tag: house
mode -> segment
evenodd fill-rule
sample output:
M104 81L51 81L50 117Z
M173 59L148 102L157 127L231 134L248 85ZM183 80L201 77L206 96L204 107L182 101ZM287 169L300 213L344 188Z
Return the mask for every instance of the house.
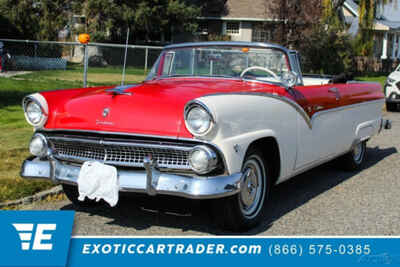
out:
M374 55L376 58L387 59L400 59L400 8L400 0L394 0L394 3L388 4L384 6L379 6L376 16L373 29L374 33ZM343 13L346 21L350 27L348 32L354 36L358 31L359 13L359 7L353 0L346 0L343 6Z
M210 8L206 9L205 14L201 17L199 17L199 26L198 35L200 40L206 40L208 35L228 35L232 41L243 41L268 42L272 40L272 37L276 24L280 22L279 19L274 18L271 9L268 5L268 1L262 0L227 0L225 3L223 8L219 7L214 9Z

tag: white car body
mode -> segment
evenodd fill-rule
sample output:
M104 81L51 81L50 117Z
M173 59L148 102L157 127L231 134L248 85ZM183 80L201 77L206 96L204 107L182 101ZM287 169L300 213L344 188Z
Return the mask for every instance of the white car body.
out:
M400 64L388 77L385 84L384 91L386 99L386 103L392 104L400 104Z

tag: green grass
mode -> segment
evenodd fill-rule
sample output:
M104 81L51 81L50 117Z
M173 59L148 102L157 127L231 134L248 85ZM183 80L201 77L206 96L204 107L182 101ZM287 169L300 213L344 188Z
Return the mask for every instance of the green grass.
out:
M17 76L10 78L4 78L0 77L0 202L21 198L49 188L54 185L50 182L42 180L25 180L21 178L19 174L21 165L24 159L29 156L28 145L33 132L32 127L26 123L21 106L22 97L35 92L46 90L82 87L83 74L83 68L78 65L72 65L65 71L37 71L27 74ZM121 78L121 68L107 67L109 68L89 68L88 81L89 86L120 84ZM139 82L145 78L143 69L127 68L127 83L132 83Z
M372 82L377 82L381 84L383 89L385 82L387 78L387 76L377 76L375 77L371 76L367 76L365 77L357 77L356 79L358 80Z

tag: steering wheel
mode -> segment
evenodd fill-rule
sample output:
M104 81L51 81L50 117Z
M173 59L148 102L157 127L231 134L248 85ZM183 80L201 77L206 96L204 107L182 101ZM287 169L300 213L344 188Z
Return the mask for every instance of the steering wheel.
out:
M272 75L274 79L280 80L280 78L272 71L267 68L263 67L255 66L251 67L249 67L242 71L240 75L241 79L248 71L255 70L259 70L264 71Z

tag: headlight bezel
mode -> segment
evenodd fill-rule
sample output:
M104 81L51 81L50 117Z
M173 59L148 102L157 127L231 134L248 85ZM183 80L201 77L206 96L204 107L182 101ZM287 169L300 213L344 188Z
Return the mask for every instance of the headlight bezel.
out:
M193 148L189 154L189 164L192 170L196 173L200 175L203 175L211 172L217 168L218 164L218 154L213 150L207 146L203 145L198 145L194 147ZM200 151L205 152L208 158L208 163L206 168L204 169L195 169L192 163L192 158L193 154L197 151Z
M208 135L214 127L216 123L216 121L213 114L209 108L203 103L199 101L195 100L193 100L186 105L184 111L184 117L185 125L188 131L193 135L197 137L202 137ZM209 117L210 124L206 130L202 132L195 131L188 121L188 118L191 111L196 108L198 108L205 112Z
M48 107L46 99L40 94L36 93L36 94L29 95L24 98L22 102L22 104L26 121L36 129L41 128L44 126L47 121L48 117ZM33 103L37 105L40 109L42 114L38 122L35 122L30 119L27 108L32 103Z
M29 150L31 154L37 157L38 157L42 158L47 156L49 152L49 146L48 142L46 138L43 134L39 133L35 133L32 137L29 144ZM43 145L43 148L42 148L40 153L32 153L31 147L32 143L36 138L39 138L41 141Z

